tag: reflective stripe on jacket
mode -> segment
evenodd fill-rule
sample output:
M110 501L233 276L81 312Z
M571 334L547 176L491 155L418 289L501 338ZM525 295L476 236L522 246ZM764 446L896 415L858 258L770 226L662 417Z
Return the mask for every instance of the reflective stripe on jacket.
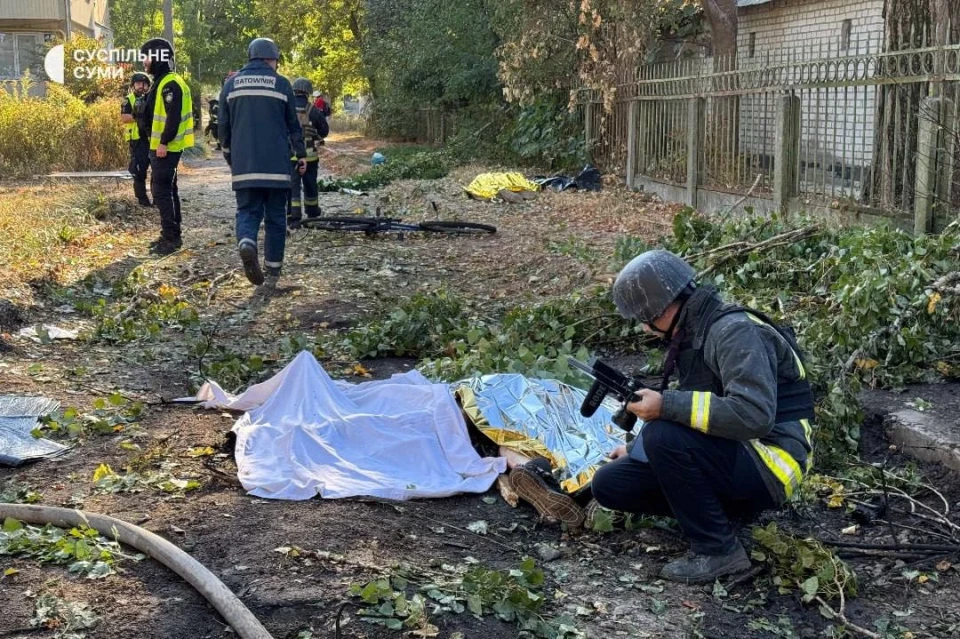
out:
M290 82L261 60L252 60L240 72L227 80L219 97L219 121L218 136L232 172L232 186L234 190L249 188L291 188L291 148L295 157L302 158L306 155L301 127L297 117L294 96Z
M164 86L170 82L177 82L182 92L181 118L176 136L167 146L169 152L180 152L187 148L194 146L194 124L192 98L189 88L184 80L178 75L174 73L168 73L160 81L156 89L156 98L154 106L150 143L150 151L155 151L159 146L166 123L167 112L162 95Z
M792 496L812 464L812 437L813 399L801 357L792 338L741 307L723 304L714 289L704 287L695 291L682 310L677 331L683 331L677 362L679 384L677 390L665 390L661 417L687 425L706 434L743 442L749 447L762 470L772 495L779 501Z

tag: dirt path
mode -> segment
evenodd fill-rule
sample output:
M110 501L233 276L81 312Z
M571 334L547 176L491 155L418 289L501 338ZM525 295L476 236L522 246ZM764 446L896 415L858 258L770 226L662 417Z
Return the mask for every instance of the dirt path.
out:
M464 167L444 180L400 182L366 196L320 195L326 214L382 211L410 220L459 219L496 224L500 232L488 238L354 237L303 231L289 237L281 297L259 297L239 272L233 233L234 202L226 164L218 159L190 163L181 174L185 250L162 260L148 258L145 246L156 230L142 219L133 248L105 268L50 295L27 311L28 321L89 328L105 318L121 325L90 341L39 344L17 339L14 352L0 354L0 385L9 393L44 394L85 411L115 391L150 402L189 394L199 378L200 362L216 362L223 377L255 381L283 363L320 334L365 322L417 291L455 290L492 310L610 282L610 258L622 233L653 238L669 229L671 210L638 195L613 190L600 194L543 194L531 202L511 205L474 202L463 197L462 187L481 167ZM494 493L415 503L388 503L371 500L272 502L247 496L237 482L227 437L234 415L153 404L138 423L90 436L68 456L0 474L42 493L43 503L80 507L137 523L172 540L221 577L276 637L332 637L335 612L353 584L364 583L401 564L422 569L478 563L496 569L516 568L523 556L560 556L544 563L550 614L569 614L587 637L814 637L828 622L788 598L772 603L747 585L720 597L714 590L663 584L655 576L662 564L685 547L676 535L657 528L573 537L538 523L532 509L511 509ZM212 609L189 587L152 561L119 563L119 574L97 581L79 579L58 567L2 558L0 568L13 567L20 573L0 580L0 635L29 625L37 593L48 592L69 600L89 602L102 620L87 637L191 639L229 634ZM100 464L161 472L201 481L202 487L178 497L148 488L138 493L96 493L91 478ZM479 620L467 613L431 615L441 637L516 638L517 627L489 617ZM332 167L361 167L375 143L343 138L331 140L325 162ZM398 633L360 622L348 611L344 637L388 637ZM953 582L945 576L938 590L903 603L918 610L950 599ZM375 378L407 369L415 362L396 358L365 363ZM746 629L745 620L782 617L792 620L790 634L775 634L762 625ZM354 362L324 361L334 376L351 376ZM486 520L490 534L479 536L465 529L474 521ZM108 306L99 319L89 305L100 298ZM177 322L170 313L196 313L196 321ZM53 631L9 636L53 637ZM209 445L214 455L190 456Z

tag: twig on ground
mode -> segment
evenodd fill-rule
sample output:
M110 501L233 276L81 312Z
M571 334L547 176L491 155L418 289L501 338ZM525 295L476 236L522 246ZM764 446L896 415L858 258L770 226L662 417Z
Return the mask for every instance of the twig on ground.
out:
M823 610L831 615L848 629L871 639L882 639L881 635L866 629L849 621L845 614L845 595L843 586L840 582L836 572L834 575L834 583L837 585L840 599L839 609L835 610L819 595L815 597L816 601L821 604Z
M206 300L206 306L209 306L213 298L218 291L217 285L221 282L233 276L239 269L235 268L213 279L210 283L208 294Z
M343 602L337 610L335 618L335 639L342 639L341 623L341 619L344 611L347 607L351 605L351 602Z
M198 373L201 380L205 377L203 366L203 362L204 358L212 346L214 338L225 315L225 312L221 312L209 336L205 335L201 328L201 334L205 340L204 350L198 355Z
M853 623L846 618L844 609L845 603L841 593L841 604L839 610L835 610L824 601L822 597L818 596L815 599L822 607L825 612L831 615L834 619L838 621L846 628L870 639L882 639L882 636Z
M844 559L884 558L893 559L898 559L904 561L921 559L932 555L924 553L899 551L895 550L884 551L880 550L847 549L839 550L836 554L839 558Z
M723 587L728 591L744 583L751 581L763 572L766 568L765 564L760 564L753 567L749 570L734 578L728 583Z
M908 552L955 552L960 553L960 545L926 544L900 544L896 547L889 544L876 544L865 542L843 541L836 540L818 539L822 544L839 548L859 549L870 550L894 551L898 550Z
M459 527L444 521L433 518L419 513L414 512L410 513L415 517L432 522L475 537L482 540L509 550L519 555L525 554L521 550L509 544L498 541L486 535L481 535L464 528Z
M876 522L877 523L915 532L924 535L933 536L960 545L960 539L934 530L920 528L882 519L877 519Z
M740 207L753 193L763 179L763 173L758 173L754 183L746 193L730 207L724 212L717 217L716 225L722 225L736 209Z

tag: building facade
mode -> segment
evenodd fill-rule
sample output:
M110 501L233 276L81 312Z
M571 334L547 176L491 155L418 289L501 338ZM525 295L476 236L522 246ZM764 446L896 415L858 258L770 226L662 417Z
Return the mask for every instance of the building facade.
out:
M105 41L108 47L112 42L108 0L3 0L0 4L0 80L20 79L28 72L35 77L41 77L43 70L43 56L47 43L55 39L78 33Z

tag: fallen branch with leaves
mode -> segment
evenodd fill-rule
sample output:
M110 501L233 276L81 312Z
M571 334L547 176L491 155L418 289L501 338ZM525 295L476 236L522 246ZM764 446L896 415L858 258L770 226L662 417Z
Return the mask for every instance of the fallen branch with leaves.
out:
M719 257L698 274L698 278L703 278L709 275L722 265L729 261L750 253L769 250L780 247L789 245L812 236L821 230L820 225L812 225L803 228L791 230L771 237L759 242L738 241L704 251L687 257L687 261L694 261L707 257L718 255Z

